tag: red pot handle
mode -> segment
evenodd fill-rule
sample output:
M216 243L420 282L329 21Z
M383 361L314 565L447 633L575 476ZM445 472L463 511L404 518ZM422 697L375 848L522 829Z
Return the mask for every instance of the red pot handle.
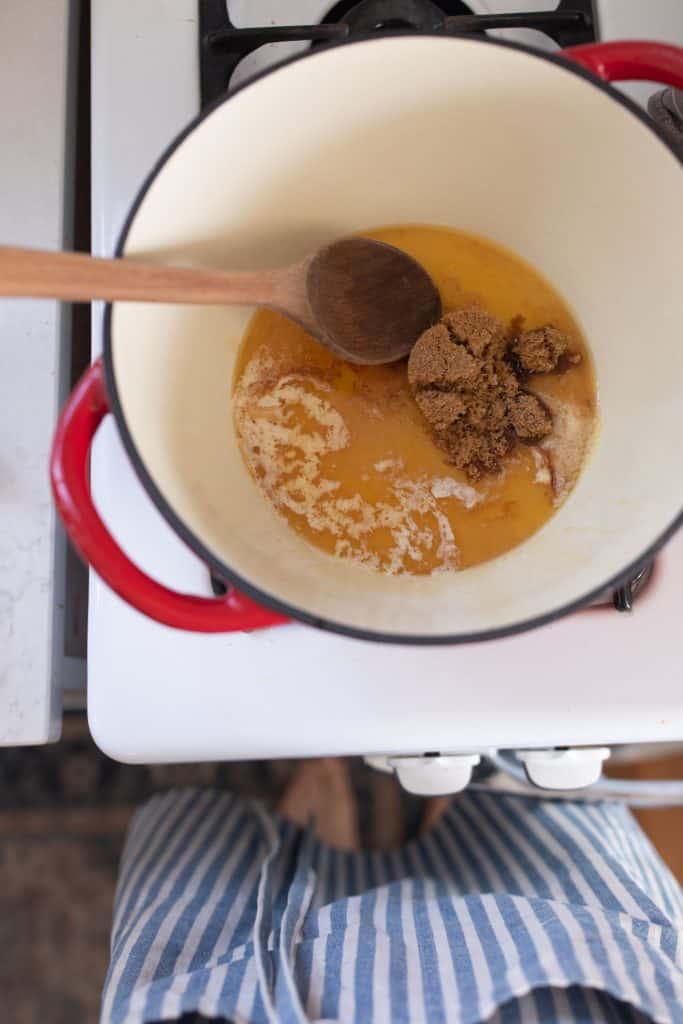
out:
M115 541L95 508L89 488L89 453L93 438L101 422L110 411L101 360L97 360L85 373L68 400L59 420L52 448L50 467L52 488L57 508L70 538L77 550L107 584L129 604L147 616L167 626L190 631L209 633L253 630L286 622L285 616L262 607L232 588L222 598L205 598L178 593L162 585L141 571L127 556Z
M562 51L563 55L608 82L646 80L683 89L683 48L658 42L644 41L609 41L568 48Z

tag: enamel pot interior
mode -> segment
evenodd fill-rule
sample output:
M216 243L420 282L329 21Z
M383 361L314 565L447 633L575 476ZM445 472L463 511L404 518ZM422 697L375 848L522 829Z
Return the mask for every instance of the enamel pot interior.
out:
M328 557L304 543L269 507L242 463L233 426L230 394L237 348L253 310L125 304L112 307L105 347L109 386L126 446L144 482L171 523L205 560L261 599L317 624L366 635L423 640L483 637L537 623L577 604L620 575L672 529L683 507L683 445L681 435L683 380L683 294L678 273L683 225L682 169L672 153L634 112L585 75L519 48L471 39L404 36L379 38L325 50L279 68L249 85L199 120L165 158L144 189L123 236L126 256L196 265L255 268L287 264L339 235L384 224L433 223L475 232L511 248L540 269L560 290L576 312L594 354L599 387L601 428L592 456L569 500L541 531L510 553L462 573L392 578Z

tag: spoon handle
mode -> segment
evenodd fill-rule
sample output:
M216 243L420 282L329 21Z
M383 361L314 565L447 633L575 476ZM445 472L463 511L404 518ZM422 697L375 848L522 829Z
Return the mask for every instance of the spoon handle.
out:
M18 297L51 298L71 301L118 300L193 304L266 305L285 308L291 287L294 268L270 270L230 272L147 264L130 259L104 259L80 253L55 252L0 246L0 295Z

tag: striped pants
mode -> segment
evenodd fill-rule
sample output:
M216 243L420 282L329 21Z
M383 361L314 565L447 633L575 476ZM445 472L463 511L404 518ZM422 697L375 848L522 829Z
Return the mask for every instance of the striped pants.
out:
M104 989L101 1020L107 1024L172 1021L194 1012L210 1020L287 1024L310 1021L379 1022L563 1022L683 1022L683 901L680 889L625 807L614 804L589 805L469 792L454 799L448 811L429 832L397 851L348 853L332 850L306 832L253 804L212 790L178 790L153 798L134 818L123 854L112 931L111 961Z

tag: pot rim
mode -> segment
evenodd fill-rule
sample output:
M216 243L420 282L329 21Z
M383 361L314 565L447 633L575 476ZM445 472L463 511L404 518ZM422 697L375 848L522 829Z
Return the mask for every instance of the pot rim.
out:
M124 448L139 479L158 510L174 531L214 574L228 585L232 585L256 602L296 621L354 639L384 643L419 646L454 645L500 639L532 630L587 607L606 591L615 589L622 585L656 554L683 524L683 505L675 518L651 544L622 570L581 597L552 610L517 623L476 632L431 635L399 633L395 634L353 627L309 613L268 594L221 561L193 532L179 516L157 487L138 450L126 423L113 365L112 322L112 303L106 303L103 318L103 360L105 383L112 410ZM461 40L522 51L531 57L549 62L599 88L633 115L661 142L683 167L683 158L656 123L632 100L609 83L558 52L541 51L526 44L496 38L465 34L448 36L441 33L405 30L378 35L365 34L319 46L285 59L255 74L231 92L216 99L200 111L166 146L141 184L127 214L116 243L114 257L122 257L132 224L154 180L175 151L214 111L240 92L273 72L304 59L312 59L341 46L382 42L397 38L431 38Z

